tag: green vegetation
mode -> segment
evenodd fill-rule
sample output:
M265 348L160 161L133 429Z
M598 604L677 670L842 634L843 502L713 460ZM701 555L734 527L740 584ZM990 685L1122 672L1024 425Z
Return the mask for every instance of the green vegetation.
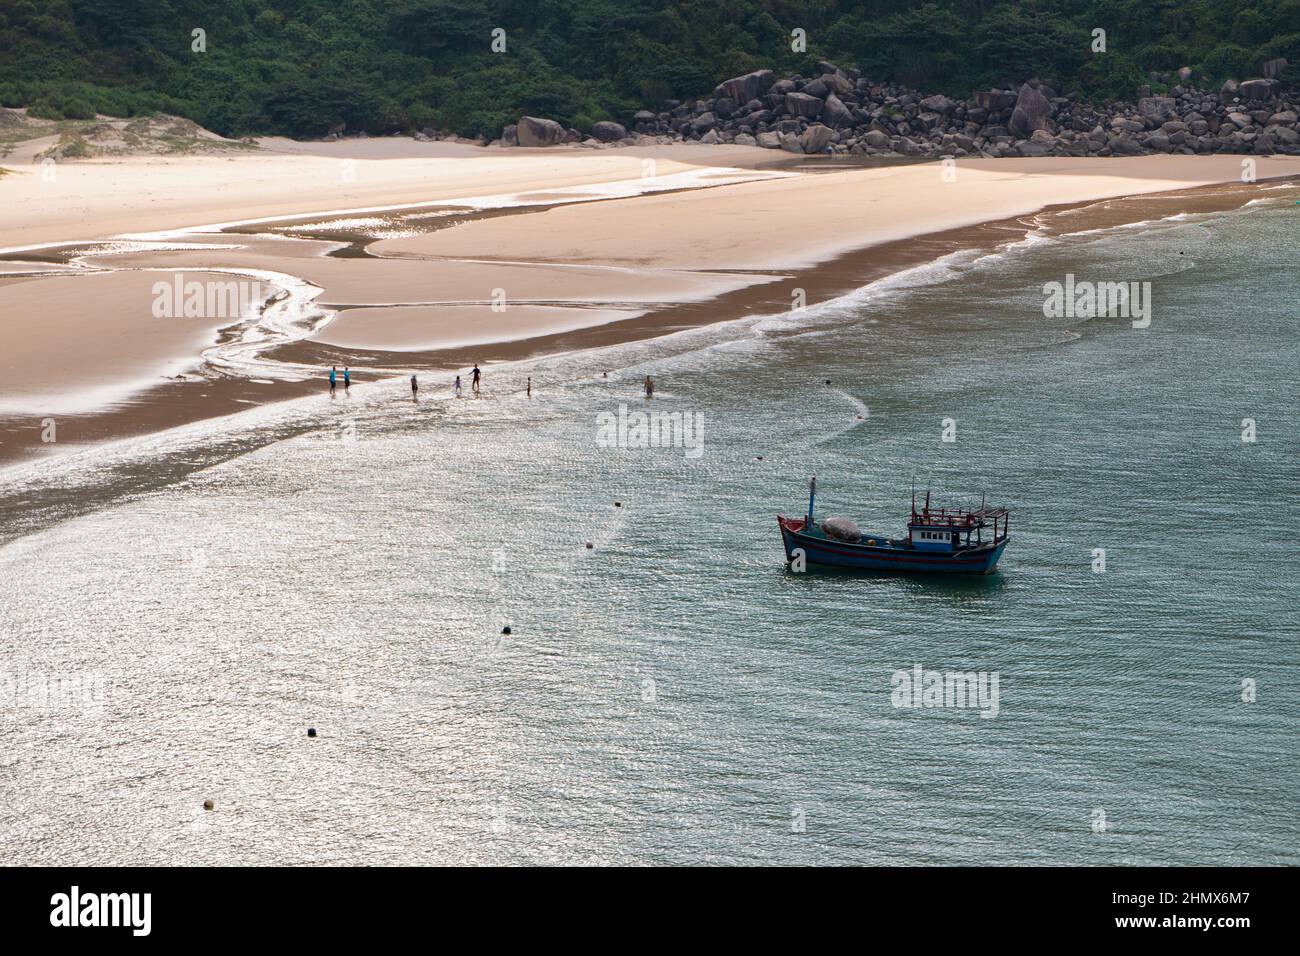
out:
M815 0L799 3L782 0L149 0L0 0L0 106L30 106L35 115L56 120L175 112L227 136L273 133L313 137L340 128L377 134L432 126L468 135L493 134L525 112L581 127L606 117L626 121L639 107L659 108L665 98L704 96L723 78L759 68L808 73L818 58L861 67L869 77L956 96L1035 75L1091 99L1132 98L1149 71L1169 72L1190 65L1201 84L1257 75L1262 59L1285 55L1294 64L1283 79L1295 86L1300 65L1300 0L1255 0L1250 4L1205 0L931 0ZM1107 53L1091 53L1092 29L1106 29ZM506 30L507 53L491 52L492 30ZM807 52L791 52L790 32L806 30ZM205 30L206 52L192 52L194 29Z
M60 142L57 148L60 155L66 158L83 158L88 157L93 153L88 142L79 135L65 133L60 138Z

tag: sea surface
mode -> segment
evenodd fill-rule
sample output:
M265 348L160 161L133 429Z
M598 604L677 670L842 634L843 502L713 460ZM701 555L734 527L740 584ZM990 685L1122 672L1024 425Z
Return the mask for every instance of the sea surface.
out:
M356 386L154 436L90 448L0 472L0 862L11 864L567 863L571 864L1300 864L1300 610L1300 445L1295 186L1231 212L1182 216L1071 236L1057 227L995 252L963 252L798 314L756 316L649 341L486 369L482 398L453 398L449 382L426 377L414 403L403 379ZM848 515L873 534L900 534L913 492L1010 506L1012 540L997 573L979 578L866 577L786 569L774 516L804 513L810 474L817 474L819 514ZM1045 318L1043 285L1075 280L1150 282L1150 327L1123 317ZM997 678L997 707L900 706L899 682L917 669ZM683 415L695 447L608 446L620 409Z

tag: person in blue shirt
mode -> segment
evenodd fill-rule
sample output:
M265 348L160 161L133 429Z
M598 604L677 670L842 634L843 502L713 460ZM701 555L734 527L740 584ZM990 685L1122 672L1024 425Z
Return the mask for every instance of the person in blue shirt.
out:
M329 377L329 385L331 398L335 396L337 372L336 367L332 367Z

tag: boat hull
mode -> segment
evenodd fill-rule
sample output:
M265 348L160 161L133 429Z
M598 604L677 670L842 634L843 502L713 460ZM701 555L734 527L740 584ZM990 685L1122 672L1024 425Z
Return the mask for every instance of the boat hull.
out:
M788 563L801 558L808 564L886 573L988 574L994 570L1010 538L1003 537L996 543L949 553L925 551L901 545L871 545L846 542L802 532L802 520L791 520L778 517Z

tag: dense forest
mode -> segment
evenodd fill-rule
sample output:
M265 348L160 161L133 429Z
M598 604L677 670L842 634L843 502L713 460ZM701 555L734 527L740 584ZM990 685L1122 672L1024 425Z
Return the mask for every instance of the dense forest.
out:
M339 128L376 134L427 127L493 136L522 113L551 117L584 130L600 119L626 120L637 108L660 108L665 99L706 95L722 78L769 66L783 75L809 69L818 58L860 67L868 77L957 96L1036 75L1086 99L1131 98L1150 73L1192 67L1199 84L1257 75L1261 60L1284 55L1292 64L1283 81L1295 87L1300 56L1300 0L1021 0L857 0L222 0L0 0L0 106L27 106L50 118L88 118L96 112L125 116L156 111L178 113L226 135L279 133L309 138ZM792 51L791 34L797 28L806 34L806 50ZM1096 28L1106 32L1106 53L1091 51ZM505 52L493 52L493 30L504 30Z

